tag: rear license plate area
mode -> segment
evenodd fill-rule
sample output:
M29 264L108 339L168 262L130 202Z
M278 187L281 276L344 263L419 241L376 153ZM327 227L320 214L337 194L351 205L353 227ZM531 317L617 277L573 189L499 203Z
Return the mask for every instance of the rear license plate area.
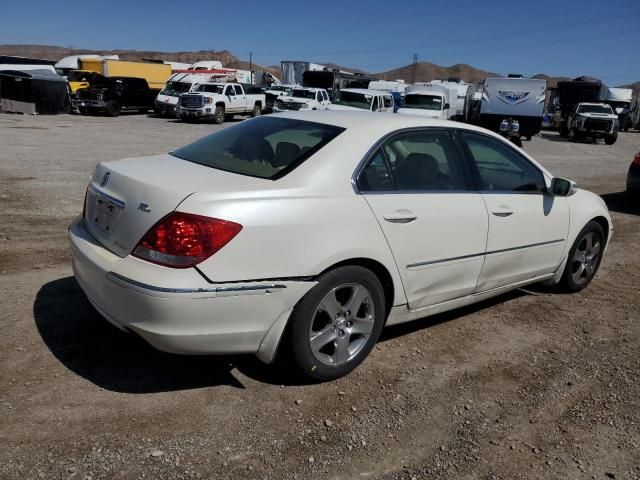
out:
M116 228L120 214L121 208L98 194L95 194L93 208L91 214L90 222L107 236L113 233Z

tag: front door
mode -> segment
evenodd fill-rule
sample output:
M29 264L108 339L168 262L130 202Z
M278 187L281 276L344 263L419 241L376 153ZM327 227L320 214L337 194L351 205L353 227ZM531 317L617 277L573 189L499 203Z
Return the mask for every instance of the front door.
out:
M478 292L524 281L554 272L559 265L567 238L569 222L569 210L566 198L553 196L547 193L545 177L538 167L504 141L483 134L471 132L460 132L459 137L474 169L478 187L486 204L489 215L489 230L486 259L478 282Z
M401 276L410 309L416 309L471 294L474 290L482 267L487 237L487 211L481 194L470 188L472 181L464 164L457 153L453 139L447 130L421 129L397 134L385 142L373 155L358 176L358 187L376 216L389 244Z

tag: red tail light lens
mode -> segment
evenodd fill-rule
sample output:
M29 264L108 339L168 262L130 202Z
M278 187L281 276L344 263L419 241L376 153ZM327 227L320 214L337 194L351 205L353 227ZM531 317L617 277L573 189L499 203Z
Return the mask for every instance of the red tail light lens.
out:
M186 268L191 267L203 261L221 249L241 231L242 225L230 221L179 212L173 212L161 220L148 231L133 251L133 256L158 264L175 268Z
M640 166L640 152L637 152L635 156L633 162L633 164Z

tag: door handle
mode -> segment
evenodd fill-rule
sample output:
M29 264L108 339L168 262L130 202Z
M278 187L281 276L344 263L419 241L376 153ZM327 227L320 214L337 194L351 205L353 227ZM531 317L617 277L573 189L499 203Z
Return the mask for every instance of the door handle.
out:
M395 223L404 224L412 222L416 220L418 217L410 213L405 213L403 214L392 214L383 216L384 220L391 223Z
M510 210L503 209L499 209L497 210L493 210L492 213L494 216L501 217L507 217L511 216L514 212Z

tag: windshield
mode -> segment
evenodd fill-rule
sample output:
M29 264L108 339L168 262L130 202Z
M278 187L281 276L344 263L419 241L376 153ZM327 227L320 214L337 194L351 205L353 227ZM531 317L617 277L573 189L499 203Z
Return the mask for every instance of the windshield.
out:
M352 107L369 110L370 109L373 96L371 95L353 92L341 91L336 93L336 98L333 103L339 105L349 106Z
M170 154L176 157L210 167L238 174L274 180L287 174L344 131L344 128L329 125L283 118L260 117L255 119L243 122L203 138Z
M402 106L404 108L409 108L431 110L441 111L443 106L442 97L433 95L419 94L409 94L405 96L404 102Z
M209 93L222 94L223 89L223 85L210 85L205 84L198 86L196 90L198 92L205 92Z
M67 76L67 82L87 82L96 84L97 83L103 84L108 83L105 77L99 74L94 72L78 71L70 71Z
M184 82L172 81L167 83L165 87L161 92L161 94L171 96L178 96L182 93L188 92L193 84L189 82Z
M296 89L292 91L291 96L295 98L315 99L315 93L314 91L306 90L300 90Z
M578 113L591 113L610 114L614 114L610 106L598 105L581 105L578 109Z

